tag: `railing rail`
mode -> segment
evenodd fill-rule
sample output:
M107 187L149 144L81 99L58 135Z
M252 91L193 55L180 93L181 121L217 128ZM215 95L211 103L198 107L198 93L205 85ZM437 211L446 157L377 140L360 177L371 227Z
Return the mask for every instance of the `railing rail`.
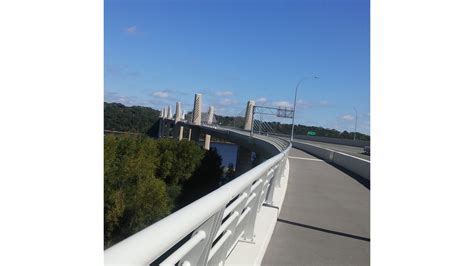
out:
M111 247L105 251L105 265L148 265L157 260L160 265L174 265L179 262L179 265L218 265L223 263L239 239L253 240L255 236L254 228L257 215L264 202L271 204L273 200L273 190L278 186L291 144L289 144L283 151L243 174L216 190ZM182 241L186 236L190 237L186 241Z

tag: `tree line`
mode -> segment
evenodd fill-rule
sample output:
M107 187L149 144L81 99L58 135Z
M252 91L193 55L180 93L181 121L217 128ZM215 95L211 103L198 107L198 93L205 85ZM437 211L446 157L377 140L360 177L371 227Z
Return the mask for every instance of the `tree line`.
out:
M104 129L108 130L128 132L145 134L149 136L157 136L158 130L158 120L160 116L160 111L148 107L138 106L134 106L128 107L119 103L110 103L104 102Z

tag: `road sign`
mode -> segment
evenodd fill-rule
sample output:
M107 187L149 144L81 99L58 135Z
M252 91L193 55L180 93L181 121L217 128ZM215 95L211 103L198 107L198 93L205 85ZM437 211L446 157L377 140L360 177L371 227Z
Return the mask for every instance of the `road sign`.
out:
M316 132L314 131L308 131L307 134L309 136L316 136Z
M294 110L292 108L286 107L270 107L258 106L254 106L253 113L256 114L274 115L278 117L287 118L292 118L294 114Z

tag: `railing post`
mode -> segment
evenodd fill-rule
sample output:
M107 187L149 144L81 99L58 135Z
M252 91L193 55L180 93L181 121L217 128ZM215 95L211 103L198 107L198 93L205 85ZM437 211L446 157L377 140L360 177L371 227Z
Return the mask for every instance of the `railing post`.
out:
M181 259L179 265L190 265L188 266L197 265L207 265L208 256L215 236L221 224L225 207L211 217L193 232L193 236L200 231L204 231L206 234L206 238L197 246L187 254Z
M280 165L281 164L277 164L274 168L276 169L273 172L273 177L270 182L269 187L267 191L268 191L265 198L265 202L268 204L273 205L274 199L273 201L275 187L276 187L279 181Z
M232 242L233 236L236 234L235 229L236 225L238 221L238 217L239 215L237 211L234 211L229 214L229 217L236 215L237 217L231 223L227 229L223 232L223 236L221 237L225 237L226 234L230 234L227 239L222 240L223 242L219 249L212 259L209 261L209 265L219 265L223 265L227 256L227 253L233 243Z
M248 212L247 208L245 205L249 197L248 195L251 195L250 190L251 192L251 186L249 186L242 194L243 196L244 192L247 196L247 197L248 198L244 200L237 206L235 210L239 212L239 216L235 224L232 229L234 233L229 241L229 246L228 246L226 251L226 255L228 255L231 250L240 238L244 232L247 223L249 218L247 213L245 212Z
M249 219L245 228L243 236L245 240L253 241L254 237L254 231L257 213L259 208L260 197L263 187L264 181L260 177L253 186L252 184L253 188L249 198L247 206L250 207Z
M260 209L268 194L268 191L270 187L270 181L271 183L273 179L272 177L274 173L274 170L275 166L274 166L270 168L265 175L263 186L260 194L258 206L258 211L260 211Z
M286 159L285 157L279 162L277 172L275 176L276 180L275 179L275 184L277 187L281 187L281 178L284 172L286 164Z

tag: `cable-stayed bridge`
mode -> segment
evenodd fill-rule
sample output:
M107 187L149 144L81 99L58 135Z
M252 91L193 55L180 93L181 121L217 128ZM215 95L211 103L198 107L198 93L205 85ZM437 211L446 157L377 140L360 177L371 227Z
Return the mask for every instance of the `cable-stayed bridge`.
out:
M105 250L105 265L331 265L370 265L370 157L359 155L360 146L367 143L331 143L314 141L310 138L290 140L285 136L275 134L262 119L254 119L255 101L249 101L246 107L242 129L218 126L215 118L214 107L210 106L207 113L202 112L202 94L195 94L193 115L186 117L178 101L174 115L170 106L162 109L159 121L159 138L172 137L179 140L204 141L204 148L209 149L212 137L222 139L239 145L236 166L240 175L230 182L139 232ZM252 168L251 153L257 154L258 165Z

